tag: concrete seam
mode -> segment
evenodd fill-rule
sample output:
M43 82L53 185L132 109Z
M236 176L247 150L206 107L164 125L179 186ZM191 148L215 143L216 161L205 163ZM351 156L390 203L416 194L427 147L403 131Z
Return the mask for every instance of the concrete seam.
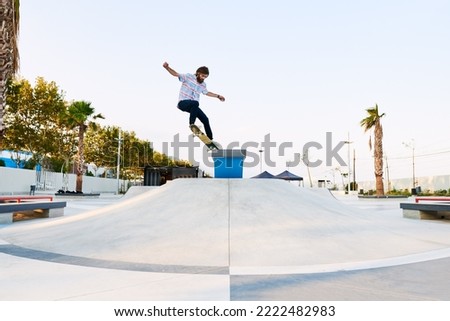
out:
M227 185L228 191L228 240L228 263L229 271L231 268L231 194L230 179L228 179L228 187ZM228 276L229 288L229 300L231 300L231 274L230 272Z
M228 179L228 186L227 184L228 192L228 205L227 203L228 209L228 266L231 266L231 194L230 179Z

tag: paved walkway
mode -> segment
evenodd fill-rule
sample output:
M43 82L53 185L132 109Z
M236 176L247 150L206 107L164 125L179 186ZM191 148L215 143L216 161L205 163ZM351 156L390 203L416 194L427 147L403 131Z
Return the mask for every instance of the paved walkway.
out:
M199 300L204 301L245 300L450 300L450 272L450 223L442 221L421 221L402 218L398 200L359 200L353 196L333 198L327 191L295 187L286 182L259 180L187 180L173 181L161 188L133 189L124 197L103 194L99 199L69 200L65 216L61 218L33 220L0 226L0 300ZM192 201L200 189L205 197L200 201Z

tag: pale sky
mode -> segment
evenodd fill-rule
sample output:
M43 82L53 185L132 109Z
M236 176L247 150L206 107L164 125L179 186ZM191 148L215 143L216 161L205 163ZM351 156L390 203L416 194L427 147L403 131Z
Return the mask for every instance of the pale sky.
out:
M252 143L248 151L256 155L268 133L274 145L270 151L270 160L277 165L271 167L265 161L261 167L275 175L286 170L286 162L292 161L308 142L316 142L325 147L321 150L310 149L311 160L323 160L323 165L309 169L313 180L325 178L338 181L335 168L347 173L347 168L336 163L326 166L326 132L332 133L332 146L351 137L351 159L356 152L356 181L373 179L373 160L368 146L369 134L365 134L358 123L366 116L365 109L378 104L384 129L384 149L388 162L390 178L412 177L412 149L401 144L414 142L416 177L450 174L450 138L448 133L450 114L450 0L379 0L368 1L346 0L239 1L61 0L22 0L20 34L21 76L33 83L38 76L54 82L65 92L66 100L86 100L107 118L101 124L118 126L127 131L134 131L139 138L151 141L156 150L162 151L164 144L173 142L176 133L183 142L189 137L188 115L176 109L180 82L161 67L165 60L179 73L194 73L199 66L207 65L211 72L206 82L209 90L225 96L225 102L205 96L201 96L200 105L210 119L215 139L225 147ZM304 164L288 169L308 181L308 173ZM244 177L250 177L260 173L260 164L244 168ZM348 152L346 144L338 153L347 162ZM202 169L202 152L198 146L195 157ZM281 156L280 146L284 143L292 143ZM188 156L182 149L180 156L186 160ZM212 168L203 168L212 175Z

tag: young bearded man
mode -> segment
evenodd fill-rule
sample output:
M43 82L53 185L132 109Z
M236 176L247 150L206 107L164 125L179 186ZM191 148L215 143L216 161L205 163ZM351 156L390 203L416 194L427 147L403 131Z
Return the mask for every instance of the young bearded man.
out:
M209 75L209 71L207 67L203 66L198 68L195 74L181 74L172 69L167 62L163 62L163 67L172 75L178 78L180 82L182 82L179 94L179 97L177 107L182 111L190 113L189 122L190 126L194 124L197 118L201 121L204 126L205 132L209 139L213 140L213 135L208 118L204 112L200 109L199 104L200 94L203 94L207 96L217 98L221 101L225 101L225 97L207 90L205 80Z

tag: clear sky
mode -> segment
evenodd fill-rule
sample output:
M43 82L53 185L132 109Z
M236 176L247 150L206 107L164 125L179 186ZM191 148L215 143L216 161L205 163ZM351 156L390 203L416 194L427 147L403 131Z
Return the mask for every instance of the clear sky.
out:
M450 105L450 0L385 0L361 1L357 0L227 1L168 0L162 1L138 0L21 0L20 44L21 66L20 75L32 82L39 76L56 83L65 93L66 100L87 100L107 118L101 124L118 126L128 131L134 131L139 138L151 141L157 150L162 151L165 142L173 142L176 133L183 142L189 137L188 114L175 109L180 83L161 66L165 60L179 73L194 73L198 66L209 66L208 90L225 96L225 102L205 96L201 96L201 106L210 119L216 140L224 146L251 143L250 153L259 156L260 145L268 135L275 146L270 149L272 168L266 160L261 167L275 175L286 169L286 162L292 161L308 142L318 142L324 149L310 149L311 160L323 160L323 164L310 170L313 179L336 179L336 167L346 172L347 168L336 163L326 165L326 132L332 133L332 147L350 137L351 159L355 150L357 180L373 180L373 160L368 146L369 134L365 134L358 123L366 116L365 109L378 104L384 127L384 149L388 162L390 178L412 177L412 149L401 144L414 142L416 176L450 174L450 137L449 133ZM261 166L249 157L254 166L244 169L244 176L249 177L259 173ZM307 168L302 164L288 169L308 180ZM348 144L339 150L339 155L347 162ZM202 164L201 148L197 147L195 159ZM187 159L189 155L182 150L179 157ZM280 150L283 143L293 143L285 148Z

